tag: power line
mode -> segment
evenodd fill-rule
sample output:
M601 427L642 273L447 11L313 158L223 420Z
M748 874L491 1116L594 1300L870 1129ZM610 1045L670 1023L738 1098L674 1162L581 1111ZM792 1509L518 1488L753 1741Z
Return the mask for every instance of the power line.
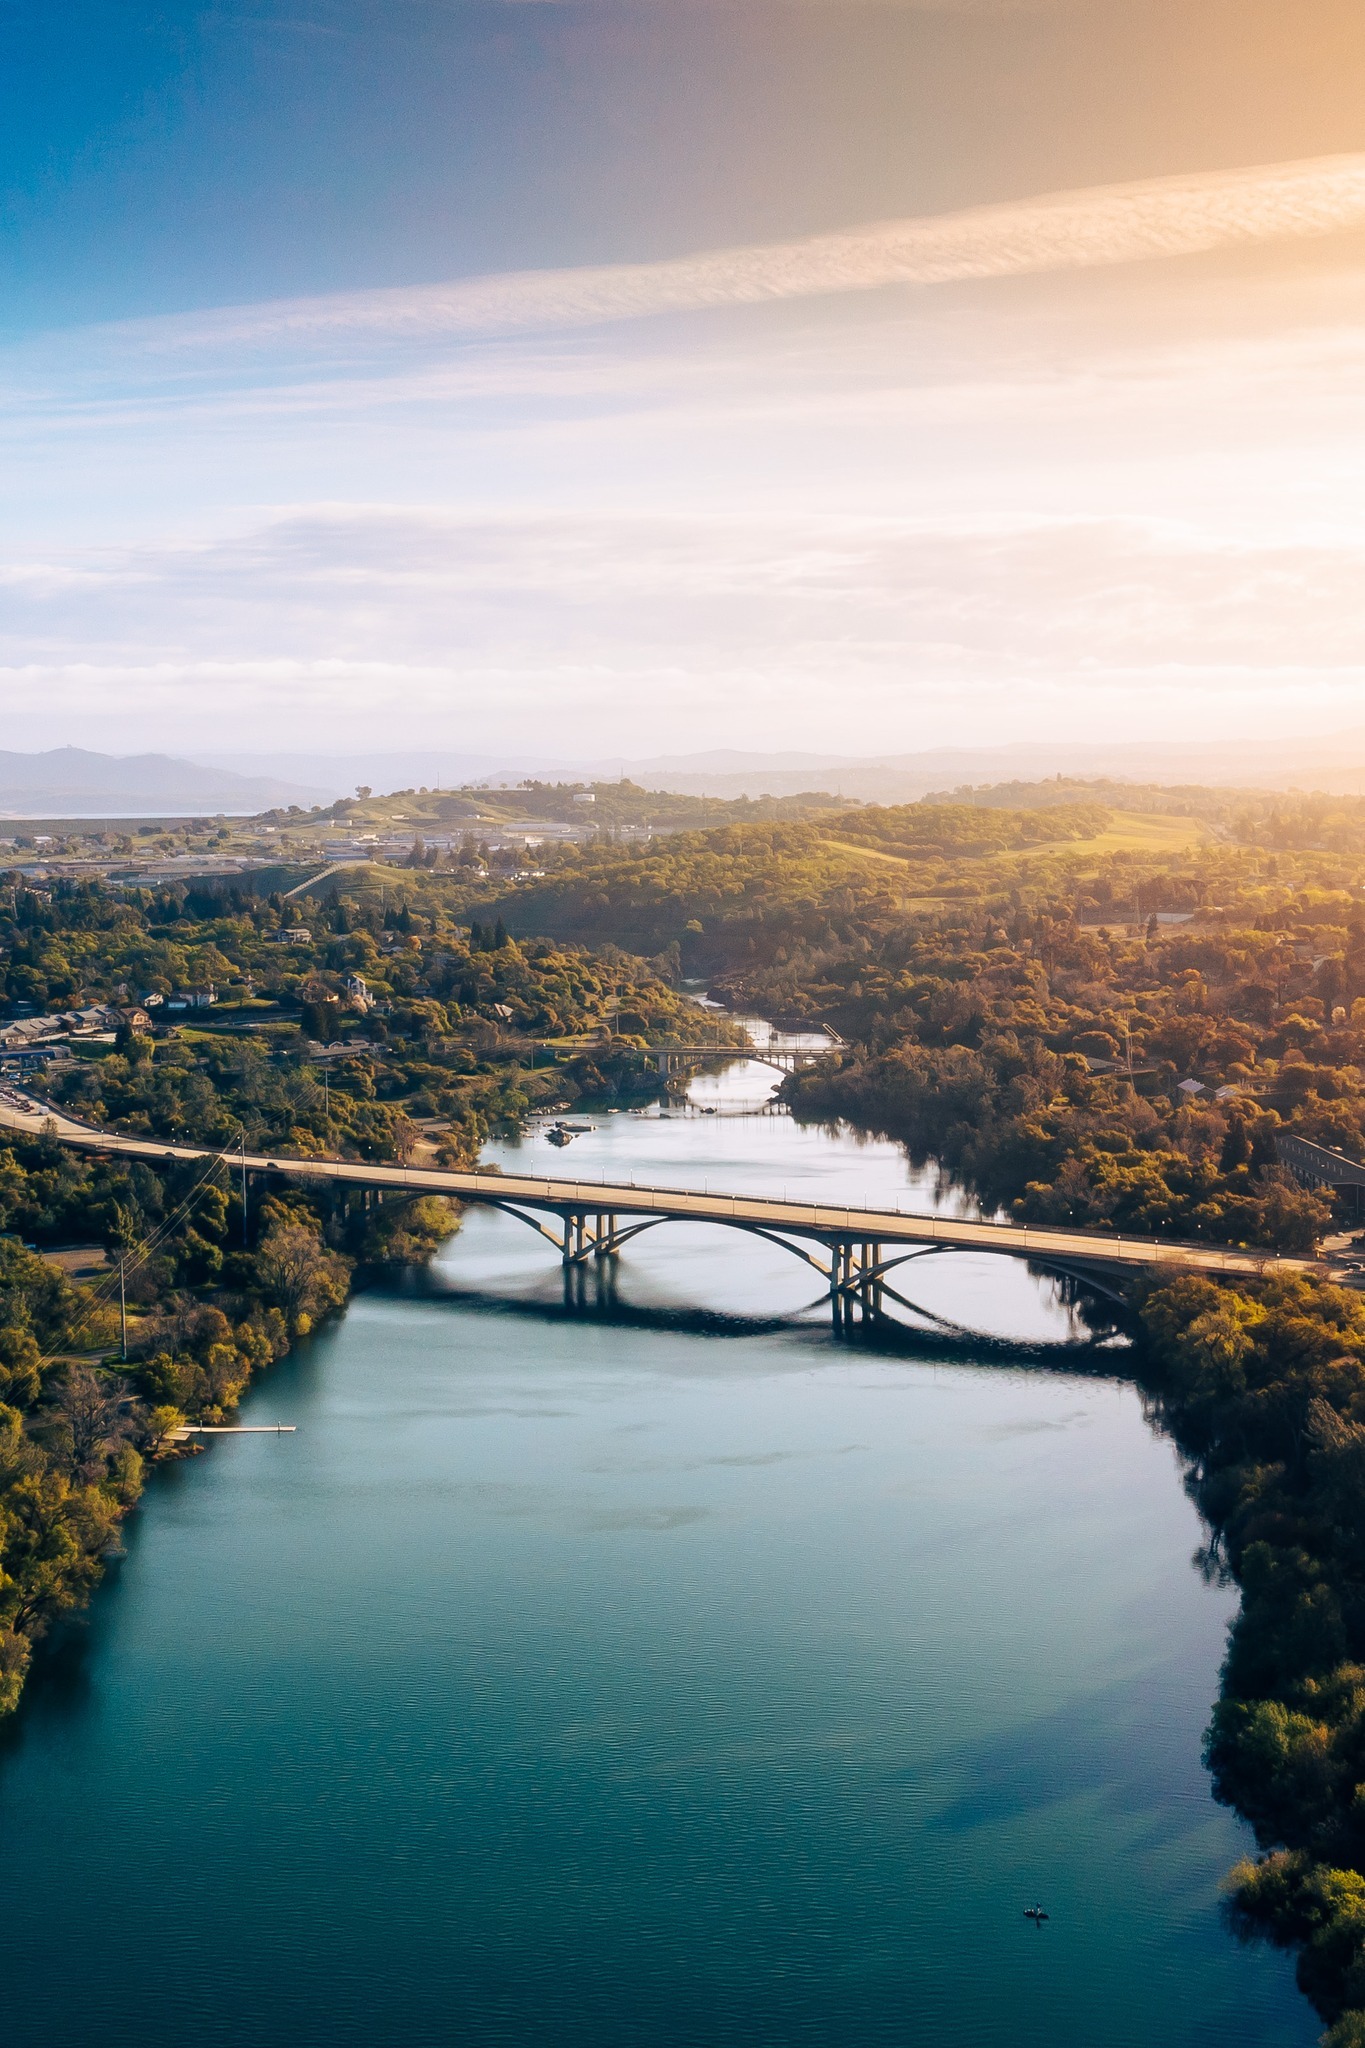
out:
M116 1281L122 1311L127 1271L137 1272L189 1214L208 1181L220 1166L227 1164L229 1154L213 1154L198 1180L182 1200L140 1244L131 1260L126 1249L120 1260L118 1268L92 1290L85 1303L85 1321L98 1308L111 1304ZM40 1357L37 1368L40 1373L53 1361L83 1324L78 1322L67 1325L62 1338ZM123 1316L124 1354L126 1360L126 1311Z

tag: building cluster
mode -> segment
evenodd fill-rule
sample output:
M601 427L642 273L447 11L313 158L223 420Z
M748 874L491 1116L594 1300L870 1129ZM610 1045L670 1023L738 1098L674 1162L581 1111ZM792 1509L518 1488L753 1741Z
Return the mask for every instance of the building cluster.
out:
M83 1008L18 1019L0 1026L0 1051L20 1051L57 1037L86 1036L117 1029L123 1013L105 1006L90 1006Z
M140 1005L94 1005L49 1014L19 1018L0 1025L0 1058L7 1066L27 1066L45 1058L58 1046L73 1039L108 1040L123 1026L138 1031L151 1030L153 1020L148 1010Z

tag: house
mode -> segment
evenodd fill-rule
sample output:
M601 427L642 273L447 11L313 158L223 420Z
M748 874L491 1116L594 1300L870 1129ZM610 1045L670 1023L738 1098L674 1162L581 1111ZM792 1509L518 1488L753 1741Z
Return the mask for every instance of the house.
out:
M117 1011L103 1006L88 1006L76 1011L63 1014L63 1021L74 1035L87 1035L104 1031L119 1021Z
M59 1017L42 1016L21 1019L0 1027L0 1047L7 1051L24 1049L62 1034L64 1027Z
M280 929L274 935L274 943L299 946L311 944L311 929L301 924Z
M73 1035L88 1035L105 1030L119 1021L117 1012L102 1006L88 1006L80 1009L18 1019L0 1027L0 1049L15 1050Z

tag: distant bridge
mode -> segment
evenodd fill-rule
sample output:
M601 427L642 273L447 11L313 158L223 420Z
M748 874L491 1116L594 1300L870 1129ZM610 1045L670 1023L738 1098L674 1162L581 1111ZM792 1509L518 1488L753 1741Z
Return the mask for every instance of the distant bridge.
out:
M914 1259L941 1253L983 1252L1021 1259L1050 1274L1075 1279L1121 1302L1123 1280L1149 1272L1194 1272L1222 1278L1253 1278L1275 1273L1328 1275L1326 1264L1314 1259L1083 1231L1069 1231L834 1204L576 1179L423 1168L323 1158L294 1159L127 1137L85 1125L26 1103L16 1093L0 1101L0 1125L34 1137L46 1133L75 1150L166 1165L219 1159L233 1173L332 1186L365 1205L391 1194L433 1194L501 1209L536 1231L555 1248L568 1277L594 1263L614 1259L633 1238L663 1223L704 1223L742 1230L780 1247L813 1268L826 1284L836 1330L883 1316L887 1298L925 1314L897 1292L887 1276Z
M775 1043L760 1046L749 1044L730 1045L704 1044L650 1047L648 1055L656 1061L660 1074L666 1076L676 1068L693 1066L705 1060L741 1060L764 1064L788 1074L805 1069L828 1055L841 1049L842 1042L832 1038L817 1046Z

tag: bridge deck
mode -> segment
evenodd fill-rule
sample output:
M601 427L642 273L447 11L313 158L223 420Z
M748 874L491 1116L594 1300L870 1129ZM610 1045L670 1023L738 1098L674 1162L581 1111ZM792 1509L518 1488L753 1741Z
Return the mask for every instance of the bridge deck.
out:
M989 1252L1067 1267L1158 1268L1247 1277L1276 1272L1326 1274L1324 1261L1254 1251L856 1207L623 1183L408 1167L339 1160L246 1154L248 1172L286 1173L295 1179L374 1189L447 1195L461 1201L544 1210L559 1214L600 1214L711 1223L810 1239L823 1244L860 1242ZM35 1136L54 1125L59 1142L74 1149L140 1158L153 1163L221 1159L240 1171L242 1154L118 1135L24 1106L13 1096L0 1102L0 1125Z

